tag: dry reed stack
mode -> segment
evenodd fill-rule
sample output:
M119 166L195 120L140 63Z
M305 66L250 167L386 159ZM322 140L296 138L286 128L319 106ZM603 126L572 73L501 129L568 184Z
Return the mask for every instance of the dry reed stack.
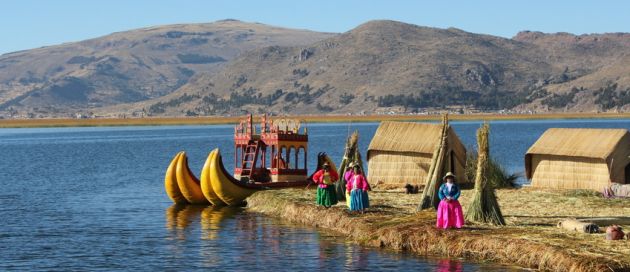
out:
M432 161L427 176L427 182L422 195L421 202L417 209L420 210L431 208L437 208L439 203L438 192L439 182L444 171L444 162L446 157L448 133L449 132L448 115L444 114L442 120L442 125L440 143L437 145L433 155Z
M361 171L364 171L363 164L358 147L358 142L359 134L356 130L348 137L345 148L344 155L338 169L340 177L339 180L336 184L336 189L337 199L341 201L345 200L346 181L344 175L347 170L350 163L354 163L360 166Z
M355 148L354 159L354 163L355 165L359 165L360 169L364 176L366 174L365 171L363 162L362 157L359 150L358 145L356 149ZM357 134L358 136L358 133Z
M478 150L477 169L475 180L474 194L473 199L468 208L465 216L467 221L471 221L487 223L498 225L505 225L505 222L495 195L495 189L488 180L487 176L488 172L489 150L489 127L488 123L484 123L477 131Z

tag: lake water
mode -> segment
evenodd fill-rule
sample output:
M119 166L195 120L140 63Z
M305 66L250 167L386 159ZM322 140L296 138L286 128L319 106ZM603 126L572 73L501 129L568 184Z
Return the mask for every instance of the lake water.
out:
M172 205L164 192L163 175L170 160L180 149L188 152L191 169L198 174L208 153L215 147L221 148L227 168L233 169L233 126L167 126L161 127L52 128L32 129L0 129L0 215L0 271L49 270L187 270L285 270L290 267L299 270L327 269L338 270L373 270L444 269L452 271L489 270L502 271L514 268L419 257L360 247L316 229L288 224L281 221L231 208L178 207ZM523 172L523 153L548 127L583 127L630 128L630 120L587 120L553 121L491 122L491 153L512 172ZM316 152L326 151L336 161L340 161L347 132L358 128L360 135L360 146L364 154L378 124L308 124L310 141L309 168L313 170ZM479 122L453 122L453 127L466 145L473 146Z

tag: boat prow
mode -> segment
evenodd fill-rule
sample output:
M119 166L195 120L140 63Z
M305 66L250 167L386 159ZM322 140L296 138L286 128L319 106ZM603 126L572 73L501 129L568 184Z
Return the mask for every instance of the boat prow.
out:
M257 188L249 186L235 178L227 172L223 164L221 154L219 150L215 149L216 154L209 157L210 162L208 166L212 188L218 197L226 204L230 206L234 206L241 205L246 198L262 188Z
M211 177L211 164L218 152L218 149L214 149L214 150L210 152L206 161L202 169L200 180L202 192L205 197L212 205L217 206L224 206L227 204L222 201L214 190L212 186Z
M187 201L191 204L208 204L208 201L205 197L201 189L200 182L192 173L188 166L188 162L187 157L185 152L181 152L181 154L177 162L176 175L177 183L182 194Z
M172 160L168 167L166 171L165 178L165 190L168 196L174 203L179 204L184 204L188 203L188 202L181 192L177 182L176 169L178 161L181 156L182 152L178 152Z

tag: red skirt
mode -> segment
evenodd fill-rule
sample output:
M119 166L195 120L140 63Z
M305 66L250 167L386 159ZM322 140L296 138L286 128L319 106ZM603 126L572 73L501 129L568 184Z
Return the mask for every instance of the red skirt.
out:
M464 224L464 220L463 211L460 203L456 200L447 201L444 199L440 201L437 212L437 218L436 227L445 229L454 227L457 228L461 228Z

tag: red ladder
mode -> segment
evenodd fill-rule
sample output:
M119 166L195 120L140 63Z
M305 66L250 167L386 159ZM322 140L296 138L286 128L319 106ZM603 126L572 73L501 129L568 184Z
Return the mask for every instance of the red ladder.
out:
M250 178L253 174L253 170L257 162L259 152L260 148L260 142L257 140L251 140L245 148L243 160L242 165L241 177L246 176Z

